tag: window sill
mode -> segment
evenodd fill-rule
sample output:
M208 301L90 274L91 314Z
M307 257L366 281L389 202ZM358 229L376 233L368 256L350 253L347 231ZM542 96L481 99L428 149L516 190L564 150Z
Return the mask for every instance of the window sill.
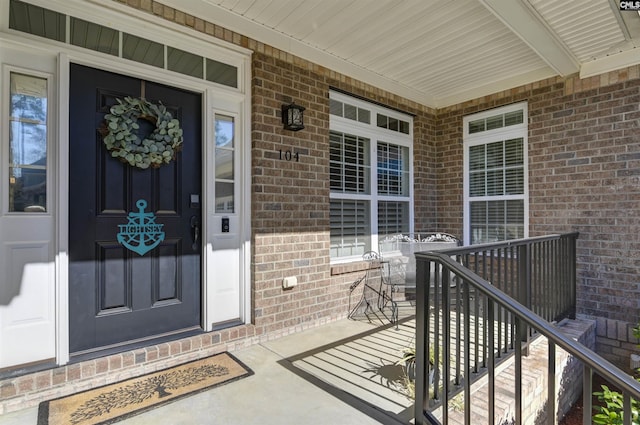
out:
M358 272L366 271L370 266L369 262L361 260L358 260L353 262L348 263L344 263L331 265L331 275L333 276Z

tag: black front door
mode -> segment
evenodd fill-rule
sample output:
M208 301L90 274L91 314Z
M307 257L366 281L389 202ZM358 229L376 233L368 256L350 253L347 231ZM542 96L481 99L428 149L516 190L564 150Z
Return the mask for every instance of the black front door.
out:
M199 231L201 219L199 198L201 191L201 95L143 80L73 64L70 73L69 229L69 296L70 352L74 354L199 327L201 319L201 249ZM162 103L173 116L178 119L184 135L183 148L172 162L157 168L140 169L115 159L105 147L99 130L110 107L127 96L144 99L156 104ZM165 239L144 255L127 248L117 236L122 226L128 223L129 213L140 213L142 206L145 214L155 214L155 224L161 224ZM139 137L143 138L156 127L140 119Z

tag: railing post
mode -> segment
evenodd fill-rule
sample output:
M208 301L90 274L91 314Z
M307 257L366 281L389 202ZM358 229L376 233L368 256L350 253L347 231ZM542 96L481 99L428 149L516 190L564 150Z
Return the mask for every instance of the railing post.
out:
M576 270L577 266L577 234L572 235L568 236L569 246L569 254L571 261L569 269L570 288L571 288L570 296L572 303L573 308L569 318L576 319L576 286L577 274Z
M429 270L431 262L416 258L416 355L415 392L414 409L415 425L425 425L425 419L424 411L426 406L428 395L428 381L426 378L426 361L428 361L427 351L429 329L427 323L429 304L429 292L426 288L430 287L429 274L424 271Z
M591 423L592 408L592 404L593 380L592 369L586 364L584 364L583 369L583 425L587 425Z
M518 301L528 309L531 310L531 246L529 243L518 246ZM527 356L528 354L529 329L525 326L521 334L522 338L521 341L526 343L526 346L523 355Z

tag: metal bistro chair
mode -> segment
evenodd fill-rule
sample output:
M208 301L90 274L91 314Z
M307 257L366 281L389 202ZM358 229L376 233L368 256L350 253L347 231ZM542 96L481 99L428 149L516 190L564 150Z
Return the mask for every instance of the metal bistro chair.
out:
M380 312L386 316L385 310L388 306L391 309L390 322L398 328L398 305L393 294L398 291L404 278L398 276L397 273L402 273L403 267L396 259L387 259L375 251L368 251L363 255L363 259L370 262L367 272L367 284L377 295L377 307Z
M398 310L397 303L393 298L394 287L389 283L390 268L391 264L387 261L376 251L368 251L363 254L363 260L369 262L365 274L350 285L350 291L353 292L357 286L364 282L362 298L350 312L348 318L353 317L357 310L364 304L365 306L364 312L373 311L374 306L386 317L385 309L390 306L391 312L390 322L398 327ZM370 296L373 295L373 300Z

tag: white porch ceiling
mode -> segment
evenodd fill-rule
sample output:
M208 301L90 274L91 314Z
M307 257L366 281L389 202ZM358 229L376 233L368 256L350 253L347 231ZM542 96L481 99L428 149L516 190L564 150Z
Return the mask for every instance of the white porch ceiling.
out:
M442 107L553 76L565 76L580 72L582 76L589 76L640 63L640 53L636 47L640 40L640 17L637 12L619 10L619 0L582 0L578 2L555 0L200 0L163 0L166 4L311 61L431 107Z

